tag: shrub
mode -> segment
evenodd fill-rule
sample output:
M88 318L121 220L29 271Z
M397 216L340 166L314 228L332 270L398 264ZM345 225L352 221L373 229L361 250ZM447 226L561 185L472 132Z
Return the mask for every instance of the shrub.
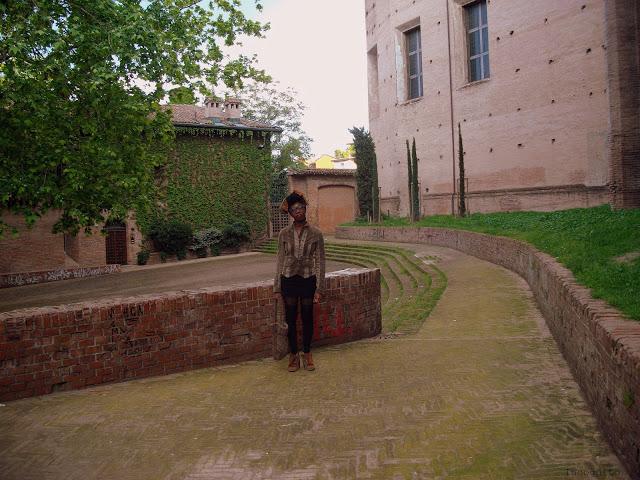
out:
M193 235L192 227L188 224L179 221L174 219L164 219L160 218L153 221L150 227L148 237L152 240L157 249L169 255L177 254L186 250L192 239Z
M212 253L215 246L219 244L224 234L217 228L207 228L209 229L198 230L193 236L192 242L189 248L196 253L197 257L204 258L207 254L207 249L211 249Z
M251 232L248 223L244 221L237 221L232 224L225 226L220 244L224 248L235 248L247 241L251 238Z
M146 265L148 261L150 254L151 253L147 250L142 250L137 253L137 264L140 265Z

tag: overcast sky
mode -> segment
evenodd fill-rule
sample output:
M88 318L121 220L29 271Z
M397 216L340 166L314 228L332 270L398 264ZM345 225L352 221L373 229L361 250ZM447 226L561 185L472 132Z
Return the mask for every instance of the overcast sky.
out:
M325 153L332 154L336 148L344 149L353 139L347 130L354 126L368 126L364 0L263 0L263 12L259 13L253 8L254 0L242 0L245 11L257 20L272 23L266 39L249 39L244 41L245 51L258 54L260 66L284 87L291 86L299 92L299 98L307 107L303 125L308 135L314 139L312 149L314 156Z

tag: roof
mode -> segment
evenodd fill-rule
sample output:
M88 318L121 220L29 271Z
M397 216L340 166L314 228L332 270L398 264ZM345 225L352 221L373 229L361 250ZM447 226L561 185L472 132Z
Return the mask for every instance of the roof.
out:
M205 107L196 105L180 104L162 105L163 110L171 109L172 115L172 121L175 126L195 126L207 128L245 130L276 132L282 132L281 128L270 125L266 123L253 120L246 118L217 118L205 116Z
M288 175L295 176L355 176L357 169L304 169L302 170L293 170L289 172L288 171Z

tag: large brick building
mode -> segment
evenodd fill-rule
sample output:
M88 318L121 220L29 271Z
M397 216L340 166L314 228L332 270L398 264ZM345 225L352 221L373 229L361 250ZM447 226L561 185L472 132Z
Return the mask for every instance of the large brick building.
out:
M97 266L108 264L118 264L135 263L136 256L143 243L143 236L139 229L134 212L124 221L106 225L102 234L103 226L95 226L92 236L79 232L76 236L52 233L52 227L59 217L59 212L51 211L38 220L33 228L27 228L22 218L2 211L2 218L8 224L18 228L18 236L6 235L0 239L0 274L21 272L44 271L65 268ZM264 157L268 149L269 136L280 129L242 117L241 101L233 98L225 100L211 98L206 100L204 106L190 105L171 105L172 116L177 135L173 156L181 154L181 145L206 142L213 162L225 158L225 148L237 149L236 144L242 141L247 148L247 155L252 158ZM265 179L259 178L263 189L260 198L266 197L268 186ZM264 209L264 229L267 230L268 212L265 204ZM197 179L201 184L198 189L214 190ZM248 135L257 140L240 140L240 131L246 139ZM253 169L251 175L258 175ZM213 130L222 134L212 134Z
M590 206L609 202L619 207L640 207L640 91L638 58L640 2L634 0L441 0L366 0L366 15L370 127L377 149L382 211L407 216L409 207L406 140L417 139L422 213L450 213L456 211L458 128L461 124L468 194L467 202L472 212L510 210L548 210Z

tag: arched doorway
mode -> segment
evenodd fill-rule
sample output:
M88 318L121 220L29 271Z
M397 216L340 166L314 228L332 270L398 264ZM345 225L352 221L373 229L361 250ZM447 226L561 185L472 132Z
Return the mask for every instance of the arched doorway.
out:
M106 224L105 229L107 233L106 240L106 264L127 264L127 239L126 224L121 221L114 221Z
M325 233L334 233L337 225L355 220L356 211L356 196L354 187L347 185L331 185L320 187L318 191L318 225L321 231Z

